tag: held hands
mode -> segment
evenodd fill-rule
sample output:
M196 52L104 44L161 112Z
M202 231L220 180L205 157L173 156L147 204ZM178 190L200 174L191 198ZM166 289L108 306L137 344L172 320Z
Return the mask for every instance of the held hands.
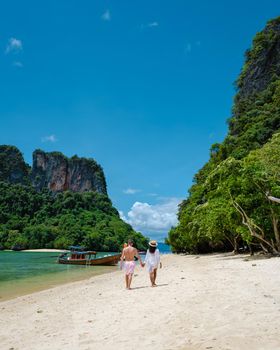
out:
M145 263L141 262L140 263L141 267L143 268L145 265Z

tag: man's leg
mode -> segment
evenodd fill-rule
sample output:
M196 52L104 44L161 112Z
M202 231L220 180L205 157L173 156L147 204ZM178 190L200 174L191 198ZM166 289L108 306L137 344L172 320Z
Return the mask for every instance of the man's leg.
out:
M129 276L126 274L125 275L126 289L128 289Z
M126 288L131 289L130 285L131 287L132 278L133 274L132 273L128 275L128 287Z

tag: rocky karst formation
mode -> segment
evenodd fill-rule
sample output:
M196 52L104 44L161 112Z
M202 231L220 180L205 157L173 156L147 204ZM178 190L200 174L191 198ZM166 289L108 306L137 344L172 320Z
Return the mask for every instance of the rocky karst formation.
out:
M248 50L246 53L246 60L241 74L237 82L239 92L238 96L241 98L251 97L267 88L271 81L278 79L280 75L280 20L279 17L270 21L269 21L263 31L257 33L253 41L253 49Z
M98 193L107 195L106 182L102 167L93 159L81 158L75 156L68 158L59 152L52 152L48 153L41 150L34 151L33 156L33 166L31 168L26 164L20 151L14 146L1 145L0 148L0 181L12 183L17 183L26 185L31 184L39 191L44 189L48 189L55 193L68 190L76 192L94 191Z
M105 177L102 168L92 159L80 158L76 156L69 158L65 157L62 153L54 152L47 153L37 149L33 154L33 164L31 176L32 183L37 190L42 190L43 188L47 188L54 192L59 192L67 190L75 192L95 191L103 194L107 194Z
M12 146L4 145L0 145L0 181L4 181L16 184L16 183L20 183L25 184L29 182L29 177L28 179L30 168L24 161L22 154L16 147Z

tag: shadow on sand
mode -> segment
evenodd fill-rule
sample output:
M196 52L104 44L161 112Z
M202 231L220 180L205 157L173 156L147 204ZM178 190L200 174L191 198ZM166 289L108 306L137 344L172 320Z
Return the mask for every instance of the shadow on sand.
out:
M260 260L269 259L273 257L272 255L268 254L257 253L253 255L238 253L240 254L228 253L224 253L222 254L215 254L215 256L217 259L226 260L234 260L253 261Z
M133 290L141 289L148 288L154 288L168 286L168 284L159 284L155 287L147 286L133 287L130 289Z

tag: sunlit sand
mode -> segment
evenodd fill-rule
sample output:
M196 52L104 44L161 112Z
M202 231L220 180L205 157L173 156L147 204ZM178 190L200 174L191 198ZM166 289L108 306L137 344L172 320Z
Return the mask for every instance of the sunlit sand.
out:
M6 349L100 349L128 349L133 339L133 347L140 349L178 349L191 350L198 349L275 350L280 348L279 330L280 302L280 260L276 258L244 261L245 256L224 254L201 256L185 256L167 255L162 258L163 266L158 275L158 287L151 289L147 270L137 267L130 291L125 290L123 271L119 271L47 290L0 303L0 328L1 348Z

